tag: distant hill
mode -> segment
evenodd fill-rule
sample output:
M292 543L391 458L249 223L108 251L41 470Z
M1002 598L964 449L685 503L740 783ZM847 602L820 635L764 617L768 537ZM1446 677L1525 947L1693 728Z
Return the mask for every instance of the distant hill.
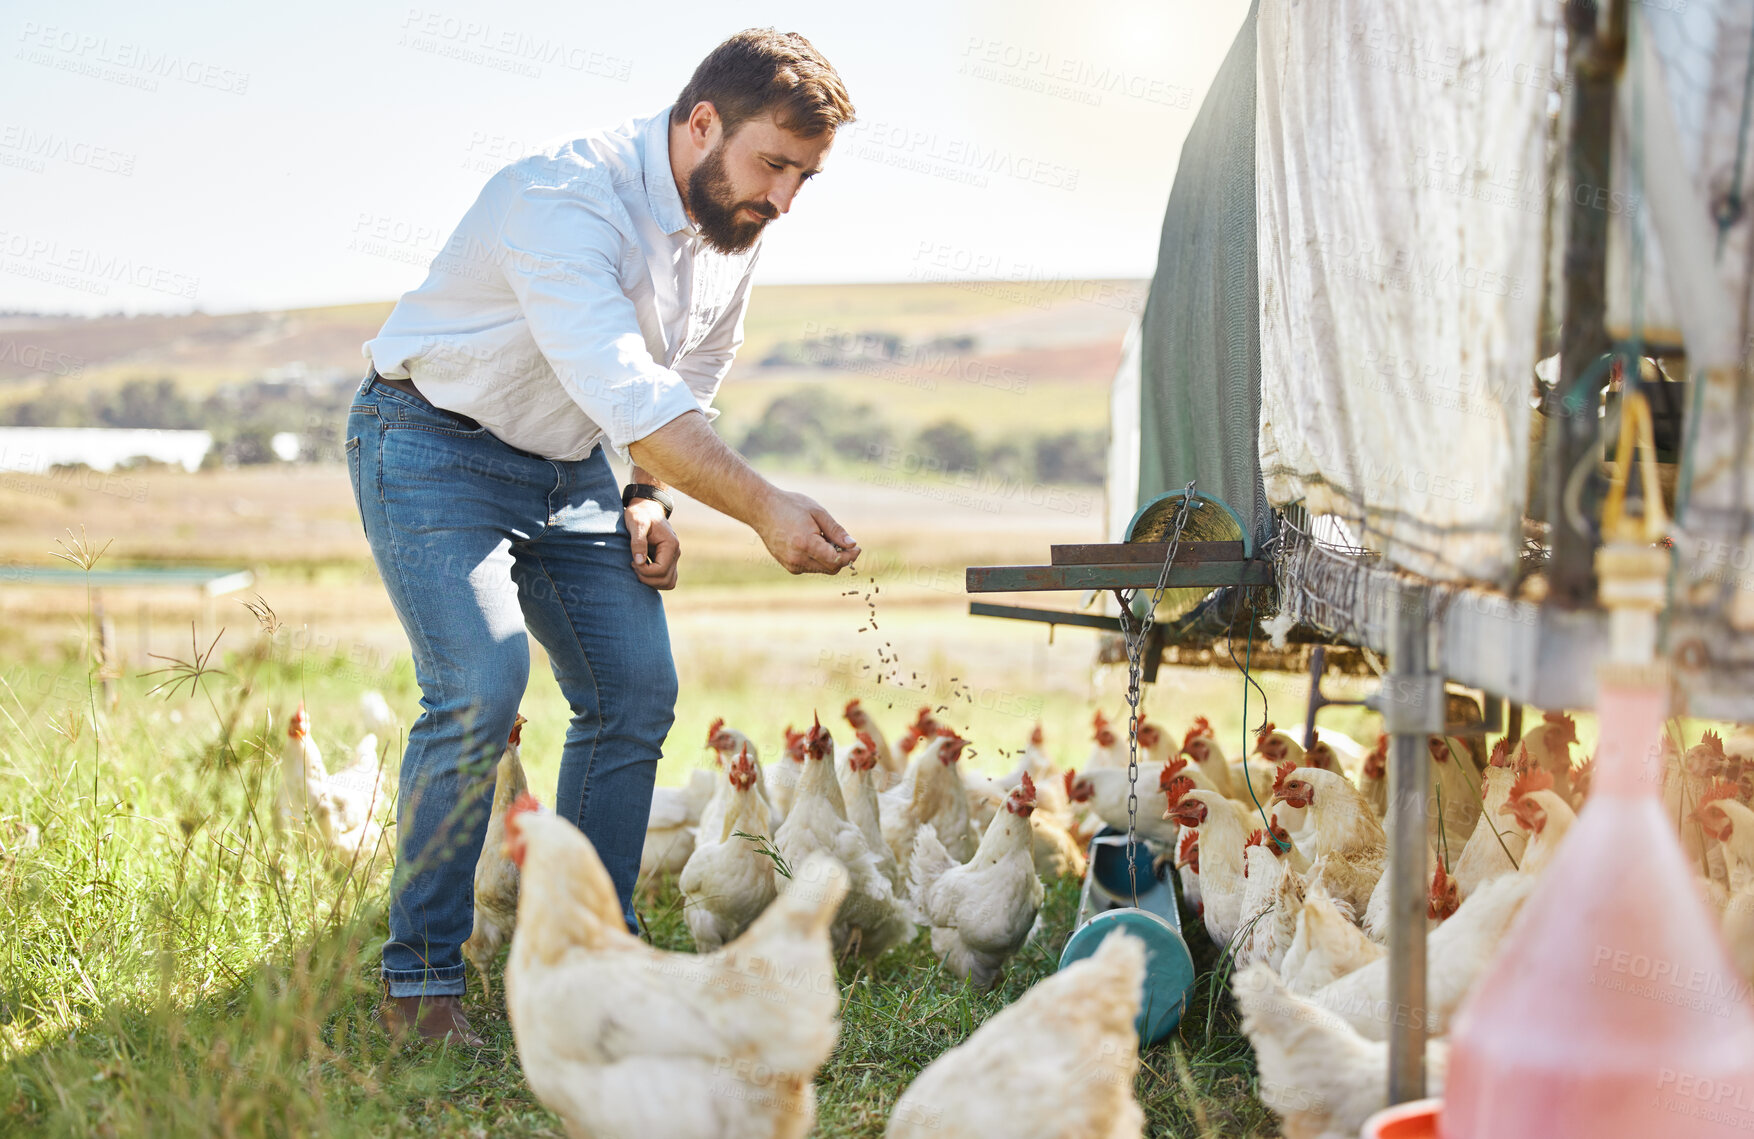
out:
M739 369L759 368L787 346L813 341L830 349L803 362L832 370L847 360L833 358L838 344L843 356L870 357L859 344L884 337L899 349L929 344L958 344L959 359L991 361L995 367L1034 369L1047 378L1107 379L1125 327L1143 303L1144 283L1124 281L975 282L759 286L751 305ZM0 316L0 383L78 378L88 380L168 377L199 389L218 382L286 376L288 368L310 374L361 372L360 345L374 335L394 303L374 303L240 314L118 317Z

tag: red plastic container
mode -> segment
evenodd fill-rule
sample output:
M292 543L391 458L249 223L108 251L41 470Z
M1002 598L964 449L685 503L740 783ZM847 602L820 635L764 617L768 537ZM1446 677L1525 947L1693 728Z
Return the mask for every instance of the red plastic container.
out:
M1604 670L1598 701L1602 739L1589 800L1539 886L1455 1020L1440 1128L1442 1139L1656 1139L1696 1139L1754 1133L1754 1016L1747 979L1737 975L1660 802L1662 766L1658 744L1667 704L1665 675L1652 669Z
M1417 1100L1393 1106L1375 1114L1367 1120L1362 1131L1362 1139L1436 1139L1438 1117L1442 1101L1434 1098Z

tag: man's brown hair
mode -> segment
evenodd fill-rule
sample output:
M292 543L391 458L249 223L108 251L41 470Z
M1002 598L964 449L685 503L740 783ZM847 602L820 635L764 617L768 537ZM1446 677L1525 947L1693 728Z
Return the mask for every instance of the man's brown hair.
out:
M714 105L727 137L745 121L772 112L777 125L803 137L812 139L854 120L854 109L842 80L831 64L799 33L779 33L770 28L743 30L716 47L698 66L673 107L672 124L684 124L695 106L703 100Z

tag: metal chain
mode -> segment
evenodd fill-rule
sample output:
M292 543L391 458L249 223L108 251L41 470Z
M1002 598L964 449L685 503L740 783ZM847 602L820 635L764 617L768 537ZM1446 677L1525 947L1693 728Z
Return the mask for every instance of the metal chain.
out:
M1139 907L1136 878L1138 747L1139 705L1141 697L1144 649L1155 622L1156 610L1167 587L1171 567L1175 559L1181 538L1194 504L1195 481L1191 480L1186 486L1168 536L1166 555L1155 586L1143 616L1135 620L1131 607L1140 590L1115 590L1128 664L1127 702L1129 707L1128 814L1126 854L1133 908Z

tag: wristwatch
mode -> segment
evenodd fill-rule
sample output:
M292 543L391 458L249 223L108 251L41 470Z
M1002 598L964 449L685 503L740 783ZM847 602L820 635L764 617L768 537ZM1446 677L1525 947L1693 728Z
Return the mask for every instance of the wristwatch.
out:
M622 494L622 502L624 509L635 499L650 499L657 502L663 507L666 519L670 518L674 508L674 499L666 490L649 484L636 483L627 485Z

